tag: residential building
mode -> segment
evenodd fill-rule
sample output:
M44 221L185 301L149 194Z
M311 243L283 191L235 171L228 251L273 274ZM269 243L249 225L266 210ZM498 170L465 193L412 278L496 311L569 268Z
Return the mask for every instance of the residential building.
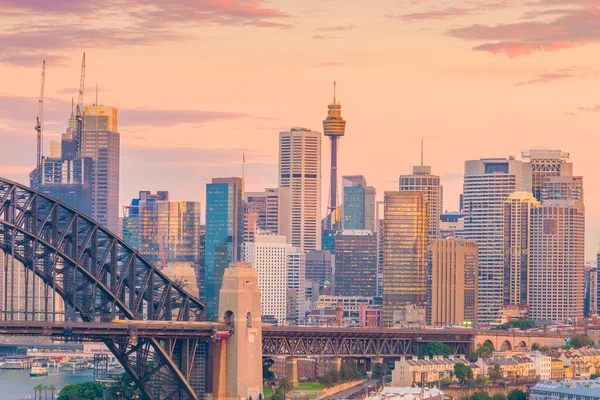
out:
M513 192L522 190L523 184L522 162L511 158L494 158L466 161L463 193L464 211L465 215L463 237L477 242L479 251L478 308L478 321L488 323L497 321L498 312L504 300L504 254L503 250L504 242L503 212L505 202Z
M571 400L575 399L596 400L600 400L600 377L593 380L576 380L566 379L560 382L549 380L543 380L537 383L529 389L529 400Z
M384 281L383 290L384 324L391 324L394 312L402 310L407 304L424 305L427 300L427 275L426 248L426 206L423 192L405 192L385 192L384 205L384 237L383 242L384 262Z
M439 238L440 232L440 218L443 208L443 188L440 184L440 177L436 175L432 175L430 166L414 166L412 175L401 175L399 181L399 191L419 192L423 193L423 201L425 205L426 213L426 242L428 246L434 240Z
M530 225L532 209L541 207L540 203L531 193L525 192L513 192L506 201L504 207L504 300L503 304L524 305L528 305L529 275L529 267Z
M287 238L283 236L269 235L265 234L256 236L253 242L244 243L246 259L244 261L248 262L256 269L257 273L259 288L261 293L261 311L263 317L270 316L274 317L278 325L285 325L287 320L288 265L289 265L288 257L292 250L292 246L287 242Z
M240 260L243 235L243 179L234 177L232 178L214 178L211 183L206 185L206 225L205 248L205 301L207 305L207 317L212 318L217 318L219 294L225 269L232 263Z
M306 279L318 284L319 286L319 292L325 288L330 287L334 279L335 263L335 258L329 251L323 250L314 250L306 253Z
M445 358L442 356L425 357L424 359L400 357L400 361L396 361L394 370L392 372L392 377L391 386L406 387L422 387L430 383L436 383L444 378L448 378L452 379L454 371L455 364L463 364L472 367L475 379L480 376L480 369L479 365L470 362L462 355L459 357L453 357Z
M580 320L584 314L584 278L585 256L584 252L585 236L585 210L583 202L582 181L580 177L547 177L542 190L542 206L531 211L531 236L530 259L529 294L530 318L537 321L555 322L566 322Z
M123 229L123 239L134 248L150 262L164 269L169 263L177 262L190 263L195 269L200 261L201 205L198 201L170 201L168 191L158 191L154 193L147 191L140 191L138 198L132 200L129 206L123 207L124 215L122 223Z
M434 240L430 248L430 254L428 258L430 263L431 285L429 292L430 298L430 315L427 323L436 327L450 326L458 324L469 324L477 322L478 292L477 288L478 266L478 250L476 241L460 239L447 239L445 240Z
M380 391L370 395L364 399L369 400L445 400L447 398L444 392L438 388L418 387L393 387L385 386Z
M120 135L118 131L118 113L116 108L103 106L85 106L83 112L83 125L81 149L80 153L82 158L90 157L92 161L92 218L94 219L114 233L118 232L119 204L120 145Z
M561 380L565 378L566 376L565 366L563 361L559 359L555 358L551 358L551 375L550 379L555 380Z
M282 203L282 213L280 217L290 222L286 228L279 231L279 234L287 236L289 242L303 253L313 250L319 250L321 245L321 145L321 133L304 128L293 127L290 131L280 133L279 140L279 188L289 188L289 194L280 199Z
M535 364L535 375L536 379L551 379L552 375L552 358L544 354L539 351L534 351L527 355Z
M505 378L526 379L532 379L536 377L536 366L534 361L529 357L522 355L502 355L500 356L495 356L489 357L484 360L485 365L490 368L495 364L499 365Z
M531 192L538 201L542 201L542 188L547 178L558 176L572 176L573 172L573 164L568 162L569 154L560 150L538 149L533 149L522 153L523 165L523 191Z
M375 230L375 206L376 188L367 185L366 179L361 175L354 176L342 176L343 198L343 230Z
M335 244L335 266L334 293L339 296L377 296L377 237L376 233L370 230L344 230L336 235Z

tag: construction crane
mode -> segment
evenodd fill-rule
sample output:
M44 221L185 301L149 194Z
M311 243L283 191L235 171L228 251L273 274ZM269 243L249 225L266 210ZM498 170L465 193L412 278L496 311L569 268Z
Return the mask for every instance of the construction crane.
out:
M36 170L36 174L35 179L38 184L42 184L42 147L43 117L43 104L44 98L45 76L45 60L43 60L42 72L41 77L41 85L39 98L38 103L38 110L36 120L36 124L35 129L37 133L37 149Z
M85 51L83 54L81 69L80 85L78 97L78 101L76 111L76 158L81 158L81 151L83 123L83 119L82 114L84 89L85 79Z

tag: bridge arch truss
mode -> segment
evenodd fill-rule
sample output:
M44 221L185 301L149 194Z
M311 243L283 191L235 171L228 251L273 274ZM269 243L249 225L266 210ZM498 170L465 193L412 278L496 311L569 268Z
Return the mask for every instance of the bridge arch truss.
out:
M0 307L0 320L106 322L113 320L200 321L205 320L205 305L181 288L115 235L86 216L48 196L12 181L0 178L0 253L4 253ZM150 337L138 337L133 329L130 338L107 338L103 341L131 376L147 399L200 399L206 386L204 379L208 344L193 337L180 337L169 339ZM14 276L24 280L23 293L15 293ZM64 302L63 310L57 308L58 297Z

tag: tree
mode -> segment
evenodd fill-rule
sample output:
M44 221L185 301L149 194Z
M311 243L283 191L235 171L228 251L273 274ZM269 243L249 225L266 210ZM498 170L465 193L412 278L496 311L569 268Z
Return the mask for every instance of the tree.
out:
M267 381L271 381L275 378L275 374L269 369L274 365L274 361L272 358L268 357L263 357L263 362L262 366L263 372L263 380Z
M489 394L487 392L483 391L479 391L470 396L470 400L491 400L491 398Z
M55 384L54 386L53 384L48 386L48 390L52 391L51 392L51 399L54 400L55 395L54 397L54 395L56 390Z
M333 383L338 382L341 380L342 380L340 371L336 370L338 369L333 369L328 372L328 374L331 376L332 380Z
M447 358L452 353L452 349L447 345L443 343L439 342L432 342L426 344L421 347L421 356L427 356L431 357L434 356L441 355Z
M462 363L458 363L454 365L454 374L459 381L463 384L467 383L468 381L472 381L474 376L473 371L471 367Z
M111 386L106 390L107 394L117 399L121 397L127 399L137 398L135 396L141 397L141 393L134 382L132 380L128 373L123 373L117 380L115 384Z
M595 345L592 339L586 336L574 336L570 338L570 343L573 347L578 348L591 346Z
M285 400L287 393L292 391L293 389L293 384L291 380L287 377L282 377L279 384L274 393L272 397L272 400Z
M492 368L489 369L488 374L489 378L494 382L498 380L503 378L503 373L500 367L501 366L497 364L493 364Z
M493 344L485 343L482 345L478 345L477 350L476 352L478 357L483 358L487 358L494 350Z
M495 394L492 398L492 400L507 400L506 396L504 394L499 393Z
M58 400L99 400L103 398L105 387L103 384L95 382L81 382L83 383L78 383L67 385L62 389L59 395Z
M386 364L382 363L376 363L373 368L373 372L372 376L375 378L381 378L387 376L390 370L389 369Z
M43 385L39 384L33 388L35 394L34 397L36 400L40 399L41 400L41 392L43 389ZM39 391L39 395L38 397L38 393Z
M331 374L328 373L318 378L319 383L323 386L328 387L332 385L333 381Z
M535 327L535 323L533 321L527 320L514 320L491 328L490 330L506 330L516 328L516 329L525 330Z
M508 400L526 400L527 397L525 392L519 389L512 389L514 390L510 390L508 394Z

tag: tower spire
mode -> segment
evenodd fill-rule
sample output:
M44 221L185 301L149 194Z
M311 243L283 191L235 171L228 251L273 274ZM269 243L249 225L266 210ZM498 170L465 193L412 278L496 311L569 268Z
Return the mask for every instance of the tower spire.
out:
M334 78L333 85L333 104L337 103L336 102L336 82Z

